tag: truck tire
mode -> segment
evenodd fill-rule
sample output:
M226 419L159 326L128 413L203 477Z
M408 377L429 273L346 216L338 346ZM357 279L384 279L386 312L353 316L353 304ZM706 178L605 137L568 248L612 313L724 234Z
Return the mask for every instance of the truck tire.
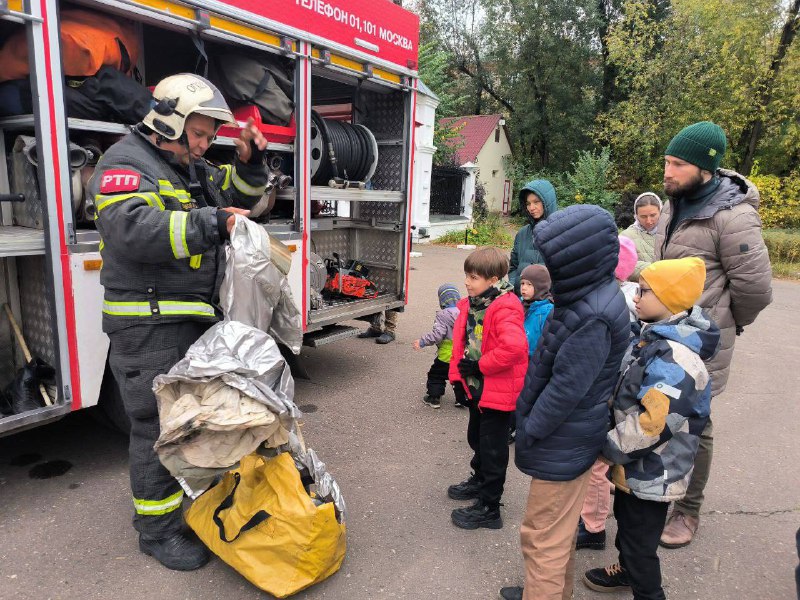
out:
M99 404L98 405L109 426L123 434L129 435L131 427L130 422L124 408L122 396L116 381L110 369L107 364L101 386Z

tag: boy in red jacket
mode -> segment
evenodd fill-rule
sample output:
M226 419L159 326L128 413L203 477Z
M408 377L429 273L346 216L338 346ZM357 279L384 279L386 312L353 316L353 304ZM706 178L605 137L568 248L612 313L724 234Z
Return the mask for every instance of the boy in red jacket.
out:
M465 529L489 528L498 529L503 527L499 509L509 456L507 441L510 417L515 411L517 397L522 389L528 363L528 349L523 308L511 285L503 278L508 274L509 264L506 254L495 248L483 248L470 253L464 264L468 297L458 302L459 314L453 329L453 349L449 375L452 385L462 385L470 399L467 438L474 455L470 464L474 472L468 480L448 487L448 497L457 500L477 499L474 505L452 511L452 521L458 527Z

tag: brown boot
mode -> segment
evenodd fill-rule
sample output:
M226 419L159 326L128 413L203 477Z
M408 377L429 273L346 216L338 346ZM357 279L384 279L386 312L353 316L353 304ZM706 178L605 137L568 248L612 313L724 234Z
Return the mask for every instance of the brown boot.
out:
M699 517L694 517L683 513L676 509L672 513L663 530L660 540L660 545L666 548L673 549L683 547L690 544L699 526Z

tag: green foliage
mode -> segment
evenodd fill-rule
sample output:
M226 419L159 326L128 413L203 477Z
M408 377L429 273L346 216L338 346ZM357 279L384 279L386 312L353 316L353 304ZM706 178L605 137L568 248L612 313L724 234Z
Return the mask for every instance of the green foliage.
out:
M788 230L764 230L764 239L769 252L773 273L777 277L800 279L800 229Z
M800 263L794 263L772 262L772 268L773 276L779 278L800 279Z
M430 42L419 46L419 76L426 85L437 95L439 102L437 109L437 117L457 116L456 108L460 99L459 93L450 85L451 79L451 67L452 57L448 52L441 50L437 42Z
M800 268L800 230L775 230L764 230L764 239L769 252L771 261L775 263L792 263Z
M611 159L610 149L604 146L599 153L588 151L580 151L576 161L572 163L573 171L565 175L572 194L571 198L565 198L565 203L595 204L613 213L614 207L619 199L619 194L610 189L615 176L615 169Z
M434 145L437 149L433 159L435 164L440 165L455 164L455 154L460 146L454 139L458 136L458 130L451 126L444 126L440 124L442 117L455 116L457 108L462 99L457 90L450 85L452 56L439 48L437 42L429 42L420 46L419 55L419 74L421 79L439 97L439 104L436 110L437 122L434 128Z
M443 84L433 90L454 95L439 114L484 114L501 111L506 117L514 146L517 188L536 174L554 182L561 205L574 201L575 187L609 192L661 188L663 153L671 137L686 125L710 119L724 128L730 145L721 166L738 169L745 159L754 121L764 127L754 149L762 173L785 178L800 167L800 35L782 36L788 24L798 24L791 10L795 3L782 0L540 0L414 0L422 19L423 40L430 44ZM587 187L589 182L569 180L563 173L577 175L572 164L579 152L601 153L608 146L616 164L615 180ZM612 198L598 191L594 197L607 208Z
M472 211L473 220L477 223L485 223L489 214L488 207L485 197L486 197L486 190L484 184L480 181L476 179L474 197Z
M800 228L800 173L790 177L782 178L771 175L754 175L750 178L759 190L760 196L759 212L764 228Z
M465 141L459 137L460 128L452 125L443 124L438 119L434 129L434 145L436 148L433 159L433 163L438 166L460 166L456 164L456 153L464 145Z
M465 239L465 232L456 230L448 232L432 242L435 244L446 245L457 245L466 243L478 246L492 246L509 250L513 245L513 237L500 216L496 214L489 214L483 221L477 222L467 230Z
M566 200L573 197L572 189L567 179L567 173L542 168L534 166L531 161L514 157L505 161L506 175L513 183L513 187L510 211L511 215L521 215L521 225L528 222L519 204L519 193L528 182L535 179L546 179L554 186L558 206L562 207L571 203Z
M460 114L485 114L501 111L506 116L516 153L540 169L566 169L576 150L590 148L592 128L602 91L603 63L597 60L599 23L598 0L544 0L540 2L520 2L516 0L417 0L416 7L422 18L426 41L434 40L451 56L451 76L447 86L459 97ZM606 4L617 4L622 0L605 0Z
M759 105L761 91L766 84L784 20L786 3L775 0L674 0L668 3L650 0L625 0L622 18L613 25L608 38L609 60L616 68L622 100L597 116L596 142L610 145L619 162L622 179L642 187L651 187L661 180L663 152L672 136L689 123L710 119L721 125L728 135L729 147L722 166L737 168L743 156L745 142L741 139L749 121L757 117L763 121L764 133L756 154L767 173L784 174L797 165L800 158L800 51L797 41L790 47L767 104Z
M526 183L534 179L547 179L555 187L558 206L562 208L574 204L596 204L613 213L614 207L619 200L619 194L614 188L616 176L616 170L608 148L602 148L599 152L587 151L579 151L575 159L571 164L571 171L560 172L549 170L538 170L519 160L511 160L506 163L507 174L514 182L514 195L512 199L512 214L520 214L518 195Z

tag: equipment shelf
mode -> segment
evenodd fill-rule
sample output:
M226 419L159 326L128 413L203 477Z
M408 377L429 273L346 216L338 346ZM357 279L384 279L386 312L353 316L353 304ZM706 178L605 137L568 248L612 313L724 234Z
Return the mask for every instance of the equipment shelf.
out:
M68 126L70 130L85 131L110 134L124 135L130 132L132 126L118 123L72 118L68 118ZM31 129L34 125L34 115L19 115L19 116L0 118L0 129L12 131ZM269 143L266 150L277 152L294 152L294 147L290 144ZM214 141L216 145L233 147L235 143L234 138L218 136Z
M40 255L45 253L45 234L43 230L17 226L0 226L0 257Z
M323 186L311 186L311 200L335 202L378 202L401 203L405 202L405 198L403 192L396 191L378 190L340 189ZM288 187L277 192L277 198L287 200L295 198L295 187Z

